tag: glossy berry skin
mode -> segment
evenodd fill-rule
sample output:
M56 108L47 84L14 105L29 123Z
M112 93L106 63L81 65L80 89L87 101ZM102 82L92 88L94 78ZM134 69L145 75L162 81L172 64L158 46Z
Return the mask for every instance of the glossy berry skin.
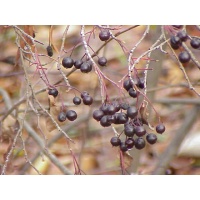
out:
M101 41L105 41L109 39L110 37L110 32L106 30L102 30L99 34L99 37Z
M138 138L136 138L135 143L135 148L139 150L143 149L144 148L146 144L144 139L140 137Z
M107 115L107 120L110 124L111 122L111 124L116 122L116 119L114 115Z
M186 63L190 61L191 57L189 53L185 51L181 52L178 56L180 62L182 63Z
M83 73L88 73L92 70L92 66L89 62L85 62L81 64L83 65L80 66L80 71Z
M81 60L76 60L74 63L74 65L76 69L80 69L80 68L83 63L83 61Z
M134 135L134 127L131 125L126 125L124 129L124 133L126 136L131 137Z
M68 120L73 121L77 118L77 113L73 110L69 110L66 112L66 116Z
M124 81L123 84L124 90L125 88L128 92L129 90L129 89L133 87L133 84L130 79L128 79Z
M139 137L141 137L145 135L146 133L146 131L144 127L142 126L136 126L135 129L135 134Z
M128 149L126 144L124 143L126 142L121 142L120 146L120 150L123 152L126 152Z
M91 105L93 102L93 98L90 96L84 96L83 99L83 103L86 105Z
M120 109L120 105L117 101L113 101L115 102L112 102L112 104L115 108L115 112L118 112L121 108Z
M101 110L95 110L93 113L93 118L98 121L100 121L103 116L104 116L104 112Z
M63 57L62 64L64 68L71 68L74 64L74 60L70 57L65 57L64 59Z
M138 111L136 107L134 106L130 107L128 107L127 112L127 116L132 119L136 117L138 115Z
M171 36L170 41L171 47L176 50L177 49L182 45L182 42L180 38L176 36Z
M124 102L123 101L120 105L120 108L124 110L127 110L129 106L129 104Z
M128 117L127 117L126 113L116 113L115 116L116 118L116 122L119 124L124 124L128 121Z
M111 124L108 120L107 116L103 116L100 121L101 126L106 127L110 126Z
M46 49L47 51L48 56L52 57L53 55L53 50L51 46L49 44Z
M78 97L74 97L73 99L73 103L76 105L80 105L81 103L81 99Z
M53 89L49 89L48 94L53 96L56 97L58 96L58 90L54 88Z
M196 49L200 48L200 40L196 38L193 38L190 42L191 47L195 49Z
M135 144L135 140L133 138L130 138L126 139L125 143L128 149L134 148L133 147Z
M162 124L158 124L156 127L156 132L160 134L162 134L165 130L165 126Z
M98 64L101 66L106 66L107 62L107 59L104 57L100 57L98 60Z
M58 116L58 121L63 122L66 120L66 113L64 112L60 112Z
M115 114L116 110L115 112L115 107L113 105L109 105L107 109L107 113L110 115L111 115Z
M150 144L155 144L157 140L157 136L153 133L150 133L146 135L146 141Z
M119 138L115 136L111 138L110 142L112 145L113 146L118 146L122 143L121 142L120 138Z
M131 88L127 91L129 92L129 96L134 97L132 98L136 98L138 95L138 93L135 89Z
M181 31L177 33L177 37L179 37L181 41L185 42L188 38L188 36L186 32L185 31Z
M106 116L107 115L109 114L108 110L109 106L108 104L102 104L100 108L100 110L102 110Z

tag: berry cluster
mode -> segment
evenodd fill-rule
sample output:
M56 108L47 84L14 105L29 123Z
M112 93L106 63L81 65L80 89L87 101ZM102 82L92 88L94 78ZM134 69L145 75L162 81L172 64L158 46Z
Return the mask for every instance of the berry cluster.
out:
M170 40L170 44L173 49L175 50L179 49L182 45L182 43L188 41L186 40L190 39L190 46L194 49L199 49L200 47L200 40L199 38L191 37L183 30L179 31L176 35L171 36ZM187 63L189 62L191 58L190 54L186 51L183 51L179 53L178 58L181 63Z

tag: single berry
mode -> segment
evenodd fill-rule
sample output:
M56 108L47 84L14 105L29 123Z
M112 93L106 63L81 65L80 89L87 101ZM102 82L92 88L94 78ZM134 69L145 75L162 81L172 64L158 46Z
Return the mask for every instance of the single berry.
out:
M93 102L93 98L90 96L84 96L83 99L83 103L86 105L91 105Z
M200 48L200 40L196 38L193 38L190 42L191 48L192 46L195 50L196 49Z
M112 145L113 146L118 146L122 143L121 142L120 138L119 138L115 136L111 138L110 142Z
M66 113L64 112L60 112L58 116L58 121L63 122L66 120Z
M155 144L157 140L157 136L153 133L150 133L146 135L146 139L149 144Z
M73 110L69 110L66 112L66 116L68 120L73 121L77 118L77 113Z
M156 132L160 134L162 134L165 130L165 126L162 124L158 124L156 127Z
M107 116L103 116L100 121L101 126L106 127L110 126L111 124L108 120Z
M115 108L115 112L117 112L121 109L120 105L117 101L113 101L115 102L112 102L112 104Z
M51 46L49 46L51 45L47 46L47 48L46 48L48 56L52 57L53 55L53 50Z
M109 115L108 111L109 105L105 103L101 105L100 110L102 110L106 116L108 113Z
M184 31L180 31L177 33L177 37L179 37L181 41L185 42L188 38L188 36L186 32Z
M130 79L128 79L124 81L123 84L124 90L125 88L128 92L129 90L129 89L133 87L133 84Z
M89 93L87 91L83 91L81 94L81 96L82 100L84 96L89 96Z
M73 103L76 105L80 105L81 103L81 99L80 98L75 96L73 99Z
M136 126L135 129L135 134L139 137L141 137L145 135L146 133L146 131L144 127L142 126Z
M144 139L140 137L138 138L136 138L135 143L135 148L139 150L144 148L146 144Z
M176 36L171 36L170 41L171 47L176 50L177 49L182 45L182 42L180 38Z
M106 66L107 62L107 59L104 57L100 57L98 60L98 64L101 66Z
M104 112L101 110L95 110L93 113L93 118L98 121L100 121L103 116L104 116Z
M105 41L109 39L110 37L110 32L106 30L102 30L101 32L100 30L99 37L101 41Z
M80 60L76 60L74 63L74 65L76 69L80 69L80 68L83 63L83 61L79 59Z
M186 51L184 51L180 53L178 57L180 62L182 63L186 63L190 61L191 57L189 53Z
M64 59L63 57L62 64L64 67L65 68L71 68L74 64L74 60L70 57L65 57Z
M132 119L136 117L138 115L138 111L136 107L134 106L130 107L128 107L127 112L127 116Z
M111 122L111 124L116 122L116 119L114 115L107 115L107 120L110 124Z
M126 125L124 129L124 133L126 136L131 137L134 135L134 127L131 125Z
M116 110L115 112L115 107L112 105L108 105L107 112L110 116L111 115L115 114Z
M143 78L139 78L137 84L136 84L140 89L144 89L145 85L145 83Z
M126 152L128 149L126 144L124 143L126 142L121 142L120 146L120 150L123 152Z
M133 138L129 138L125 140L125 143L128 149L134 148L133 147L135 144L135 140Z
M48 94L53 96L56 97L58 96L58 90L54 88L53 89L49 89Z
M88 62L83 62L80 67L80 71L83 73L87 73L91 71L92 69L92 65Z
M138 95L138 93L135 89L131 88L128 90L130 96L134 98L136 98Z

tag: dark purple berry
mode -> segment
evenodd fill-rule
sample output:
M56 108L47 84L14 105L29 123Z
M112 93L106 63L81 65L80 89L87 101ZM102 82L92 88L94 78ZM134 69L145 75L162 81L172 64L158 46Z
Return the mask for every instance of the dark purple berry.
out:
M127 116L132 119L136 117L138 115L138 111L136 107L134 106L130 107L128 107L127 112Z
M81 60L76 60L74 63L74 65L76 69L80 69L80 68L83 63L83 61Z
M107 62L107 59L104 57L100 57L98 60L98 64L101 66L106 66Z
M87 91L83 91L81 94L81 96L82 100L84 96L89 96L89 93Z
M176 50L177 49L182 45L182 42L180 38L176 36L171 36L170 41L171 47Z
M139 78L136 85L141 89L144 89L145 85L144 79L143 78Z
M124 143L126 142L121 142L120 146L120 150L123 152L126 152L128 149L126 144Z
M124 129L124 133L126 136L131 137L134 135L134 127L131 125L126 125Z
M104 112L101 110L95 110L93 113L93 118L98 121L100 121L103 116L104 116Z
M121 124L125 124L128 120L127 114L125 113L115 113L118 114L117 117L116 121L120 122L118 123Z
M88 62L83 62L80 67L80 71L83 73L87 73L91 71L92 69L92 65Z
M190 54L186 51L181 52L178 56L179 60L181 63L185 63L189 62L191 58Z
M116 119L114 115L107 115L107 121L112 124L113 123L115 123Z
M165 126L162 124L158 124L156 127L156 132L160 134L162 134L165 130Z
M100 123L103 127L107 127L111 125L111 124L108 120L107 116L103 116L100 121Z
M128 90L130 96L134 98L136 98L138 95L138 93L135 89L131 88Z
M115 107L112 105L108 105L107 112L110 116L111 115L115 114L116 110L115 112Z
M195 50L196 49L200 48L200 39L194 38L193 39L192 38L190 42L191 48L192 46Z
M81 99L78 97L74 97L73 99L73 103L76 105L80 105L81 103Z
M74 64L74 60L70 57L65 57L64 59L63 57L62 64L64 68L71 68Z
M139 137L141 137L145 135L146 133L146 131L144 127L142 126L136 126L135 129L135 134Z
M129 104L124 102L123 101L120 105L120 108L124 110L127 110L129 106Z
M66 112L66 116L68 120L73 121L77 118L77 113L73 110L69 110Z
M104 104L101 105L100 110L102 110L106 116L108 113L108 109L109 105L104 103Z
M135 143L135 148L139 150L144 148L146 144L144 139L140 137L138 138L136 138Z
M53 96L56 97L58 96L58 90L54 88L53 89L49 89L48 94Z
M58 116L58 121L63 122L66 120L66 113L64 112L60 112Z
M123 84L124 90L125 88L128 92L129 90L129 89L133 87L133 84L130 79L128 79L124 81Z
M180 29L184 26L182 25L171 25L174 27L178 29Z
M83 99L83 103L86 105L91 105L93 102L93 98L90 96L84 96Z
M126 139L125 143L128 149L134 148L133 147L135 144L135 140L133 138L130 138Z
M146 135L146 139L149 144L155 144L157 140L157 136L153 133L150 133Z
M115 100L112 104L115 108L115 112L117 112L121 109L120 104L116 101Z
M186 32L185 31L181 31L177 33L177 37L179 37L181 41L185 42L188 38L188 36Z
M109 39L110 37L110 32L107 30L102 30L101 32L100 30L99 37L101 41L105 41Z
M122 143L121 142L120 138L119 138L115 136L111 138L110 142L112 145L113 146L118 146Z
M53 55L53 50L51 46L49 44L46 49L47 51L48 56L52 57Z

